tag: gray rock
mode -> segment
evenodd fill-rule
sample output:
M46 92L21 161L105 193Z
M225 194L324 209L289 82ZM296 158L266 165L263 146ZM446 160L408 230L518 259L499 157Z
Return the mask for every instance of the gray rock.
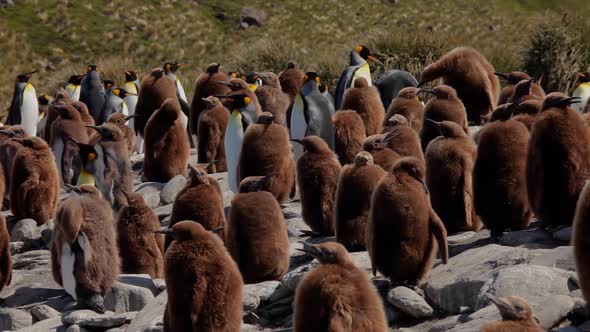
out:
M420 319L428 318L433 316L434 311L422 297L412 290L406 287L400 286L392 289L388 292L387 297L388 302L405 314L413 318Z
M459 234L451 236L452 240L449 244L449 255L452 257L471 249L481 247L493 243L492 239L490 238L490 234L489 230L485 229L476 233L466 232L468 233L463 233L464 235Z
M447 331L453 328L459 324L461 323L458 319L462 316L460 315L453 315L455 316L450 316L440 320L434 323L428 330L428 332L442 332Z
M145 288L151 291L154 296L158 295L160 291L159 291L157 286L152 278L147 274L120 274L119 277L119 282L126 284Z
M77 325L84 328L104 328L117 327L129 322L137 315L137 312L130 312L118 314L111 312L106 312L102 315L91 310L78 310L63 314L62 323L67 326L73 325Z
M34 307L31 311L32 316L38 321L40 321L60 316L62 314L50 306L43 304Z
M303 220L302 218L298 217L296 218L291 218L286 220L287 229L288 235L291 238L298 238L300 237L302 232L305 231L310 231L311 229Z
M306 273L319 264L315 259L314 261L308 264L299 267L289 272L284 275L280 282L282 287L288 288L291 292L295 292L297 286L300 281L303 277L305 273Z
M244 285L243 290L243 299L244 311L246 312L255 310L261 302L265 301L273 294L280 284L279 281L266 281L256 284L252 284Z
M171 215L172 211L173 204L168 204L166 205L160 206L156 208L153 209L153 211L158 217L160 221L167 217Z
M135 311L139 311L147 305L154 297L152 291L146 288L122 283L123 282L116 282L112 289L105 294L104 303L106 309L118 313Z
M70 325L65 332L91 332L86 329L78 325Z
M50 261L50 252L47 250L34 250L32 251L28 251L21 254L18 254L13 257L13 270L30 270L49 265Z
M261 27L265 24L268 17L264 10L251 7L244 7L241 12L241 23L247 24L247 26L254 25Z
M157 279L153 279L154 284L155 284L158 291L158 294L163 291L166 290L166 285L165 280L160 278L155 278Z
M63 325L61 321L61 314L60 316L47 319L36 323L28 327L18 330L20 332L61 332L65 331L65 327Z
M565 243L570 243L571 239L572 231L572 227L565 227L560 229L553 233L553 238L558 241L567 242Z
M424 287L426 295L436 307L447 313L456 314L460 312L462 306L476 308L478 304L478 297L482 288L495 273L503 267L526 263L528 258L527 249L501 246L493 244L470 250L451 258L448 264L435 267L432 271Z
M0 331L9 330L18 330L32 325L33 318L28 312L21 310L13 308L0 308Z
M552 242L553 240L552 234L543 229L535 228L525 230L508 232L501 237L499 242L503 245L510 246L519 246L524 244L537 243L543 243Z
M167 301L167 292L163 291L153 300L139 312L129 325L126 332L148 332L162 331L162 320Z
M565 318L574 308L574 302L571 297L562 295L555 295L543 299L533 305L533 311L534 315L538 320L541 326L548 329L554 326Z
M11 255L15 255L21 253L22 253L28 250L28 246L22 241L18 241L14 242L10 242L10 249Z
M351 259L355 266L364 271L371 276L372 272L372 267L370 258L367 251L363 251L361 252L357 252L349 253L349 255Z
M449 246L454 246L462 244L465 244L470 242L477 237L477 232L471 231L466 231L468 232L464 232L448 236L447 241Z
M290 202L288 206L282 209L283 215L286 220L294 218L300 218L302 217L301 212L301 204L296 202Z
M576 271L576 267L575 260L573 253L573 247L569 246L564 246L551 249L537 249L528 251L531 257L529 264L532 265L537 265L551 267L555 267L572 271Z
M146 182L142 183L135 188L135 192L136 192L142 196L146 202L147 205L151 208L157 208L160 204L160 193L165 185L164 183L152 182Z
M177 175L168 181L168 182L163 188L160 194L161 202L164 204L169 204L173 203L174 199L175 199L177 194L185 187L188 181L185 177L181 175Z
M40 230L38 229L36 221L32 219L22 219L16 223L11 232L11 241L34 241L40 239L41 235Z

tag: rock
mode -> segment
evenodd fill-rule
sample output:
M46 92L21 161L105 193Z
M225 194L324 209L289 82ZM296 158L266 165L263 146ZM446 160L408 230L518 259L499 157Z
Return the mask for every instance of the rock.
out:
M61 332L66 331L61 321L61 314L60 316L47 319L36 323L28 327L18 330L20 332Z
M267 18L267 14L264 10L251 7L244 7L241 11L241 23L246 23L247 27L251 25L255 25L259 27L263 26L266 22Z
M25 252L28 248L23 241L19 241L15 242L10 242L10 249L11 255L14 255Z
M453 328L459 324L461 323L458 319L462 316L460 315L453 315L455 316L450 316L440 320L433 324L428 330L428 332L442 332L447 331Z
M425 284L424 289L427 297L434 306L446 313L455 314L460 313L462 306L476 308L478 304L478 297L482 288L496 272L503 267L526 263L528 258L527 249L508 247L493 244L464 252L450 259L448 264L435 267L431 272Z
M38 321L40 321L48 319L55 317L61 316L61 313L49 306L44 304L43 304L34 307L31 311L32 316Z
M311 228L304 222L302 218L298 217L294 218L291 218L286 220L287 229L288 235L291 238L298 238L300 237L302 232L305 231L311 231Z
M64 314L62 319L62 323L67 326L73 325L77 325L81 327L94 329L99 328L103 329L113 327L117 327L131 321L137 314L137 312L129 312L118 314L111 312L107 312L102 315L91 310L77 310Z
M137 187L135 191L143 197L147 205L151 208L157 208L160 204L160 193L163 188L165 184L161 183L153 182L146 182L141 184Z
M564 246L551 249L537 249L528 251L531 257L532 257L529 262L530 265L537 265L551 267L555 267L572 271L576 271L576 267L575 260L573 253L573 247L569 246Z
M357 252L349 253L349 255L351 259L355 266L364 271L371 276L372 272L372 267L370 258L367 251L363 251L361 252Z
M533 314L538 320L540 325L545 328L548 329L554 326L565 318L574 308L574 302L571 297L562 295L556 295L544 298L533 306Z
M164 218L165 218L171 215L172 211L173 204L169 204L161 206L153 209L153 211L158 217L161 222Z
M50 261L50 252L47 250L32 250L34 251L29 251L13 256L13 270L30 270L49 265Z
M284 275L280 282L281 286L287 288L294 293L297 286L300 281L303 277L305 273L306 273L319 264L316 259L312 263L305 265L299 267L289 272Z
M175 199L177 194L185 187L188 181L185 177L181 175L177 175L172 178L168 182L163 188L160 194L161 202L164 204L169 204L173 203L174 199Z
M548 243L552 242L553 238L551 234L547 230L536 228L532 228L534 229L529 229L518 231L509 232L503 235L500 239L500 244L508 246L519 246L524 244L539 243Z
M449 255L452 257L471 249L481 247L492 243L489 230L485 229L475 233L468 232L463 235L459 234L451 236L451 242L449 242Z
M49 247L51 243L53 232L55 225L53 221L48 221L48 222L40 227L38 228L40 229L41 237L46 246Z
M301 203L291 202L288 206L282 209L283 215L286 220L294 218L302 218L301 211Z
M41 235L40 231L37 227L36 221L32 219L22 219L16 223L11 232L11 241L34 241L40 239Z
M139 311L147 305L154 297L152 291L146 288L127 284L120 282L116 282L112 289L105 294L104 303L106 309L118 313L134 311Z
M553 233L553 238L558 241L567 242L565 243L570 243L571 239L572 231L572 227L565 227L560 229Z
M163 291L153 300L138 313L128 326L127 332L149 332L162 331L162 320L167 301L167 292Z
M154 296L157 296L159 293L158 287L155 283L153 279L147 274L120 274L119 277L119 282L126 284L145 288L151 291Z
M463 244L471 242L474 238L476 238L478 233L473 231L466 231L468 232L464 232L448 236L447 241L449 246L454 246Z
M434 312L433 310L423 298L415 292L407 287L400 286L392 289L388 292L387 297L388 302L392 304L396 308L405 314L416 319L422 319L432 317Z
M13 308L0 308L0 331L9 330L18 330L32 325L32 316L28 312L21 310Z
M163 291L166 290L166 285L165 280L160 278L155 278L157 279L153 279L154 284L155 284L158 291L158 294Z
M243 298L244 312L253 311L257 308L260 303L267 300L274 292L276 290L280 283L279 281L267 281L256 284L252 284L244 285L243 290Z

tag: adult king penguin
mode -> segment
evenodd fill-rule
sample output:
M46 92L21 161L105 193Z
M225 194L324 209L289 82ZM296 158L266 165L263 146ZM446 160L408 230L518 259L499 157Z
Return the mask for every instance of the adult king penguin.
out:
M296 97L292 108L290 122L291 139L302 139L307 136L315 135L321 138L327 143L331 150L334 150L335 143L332 116L334 113L334 107L330 102L319 90L320 78L316 72L307 72L305 75L305 82L302 87L300 92ZM302 147L298 145L293 145L293 151L295 160L299 159L303 153Z
M163 68L164 74L174 82L176 88L176 92L179 102L181 106L182 113L184 114L183 121L185 128L187 127L188 123L188 118L190 111L190 107L188 103L185 91L179 79L176 75L176 71L185 65L184 63L180 63L176 61L172 63L165 63Z
M71 75L67 83L64 88L70 98L76 101L78 101L80 98L81 82L85 75Z
M585 109L587 104L590 99L590 71L578 72L579 80L579 84L573 92L572 97L579 97L581 101L577 104L571 105L572 108L578 112L582 114Z
M124 101L127 106L128 111L127 115L132 116L135 114L135 109L137 104L139 92L141 88L141 83L139 80L136 71L124 69L125 77L125 83L122 88L129 93L131 94L124 97ZM129 128L134 129L134 119L131 117L128 123Z
M38 101L35 89L29 82L29 80L33 74L37 72L37 70L32 72L18 75L15 82L15 88L8 116L7 123L9 125L22 125L24 128L27 135L34 136L37 134L37 125L39 116Z
M379 60L375 58L367 47L362 45L357 45L350 53L350 64L343 72L339 80L335 94L335 108L340 109L345 91L349 88L353 86L355 80L360 77L365 77L370 87L372 84L370 68L367 60L370 60L379 64L383 65Z
M81 83L80 97L80 101L86 104L90 113L94 119L97 125L103 124L102 123L99 116L103 109L106 101L106 94L100 73L100 68L97 66L92 64L87 66L87 72Z
M138 96L120 88L113 88L108 92L107 97L106 103L104 104L104 108L100 114L98 122L102 124L107 121L110 116L115 113L121 113L125 115L129 115L129 111L124 99L129 96Z

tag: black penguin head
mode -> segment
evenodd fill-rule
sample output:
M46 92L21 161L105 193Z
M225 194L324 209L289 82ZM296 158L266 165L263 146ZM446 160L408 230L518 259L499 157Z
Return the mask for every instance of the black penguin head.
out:
M174 73L179 69L184 66L185 66L185 63L181 63L181 62L176 61L174 62L166 62L163 67L164 72L167 73Z
M246 75L245 80L248 85L248 86L251 91L255 91L258 87L262 86L263 82L261 78L258 73L254 72L253 72Z
M319 244L309 244L301 240L302 248L298 248L297 250L304 252L318 260L322 264L350 264L350 259L347 250L341 244L334 242L327 242Z
M122 88L115 88L111 90L111 93L123 99L124 98L128 96L135 96L136 94L129 92Z
M206 72L211 75L212 74L217 73L219 72L220 64L218 63L212 63L208 65Z
M580 83L585 83L590 82L590 71L584 71L580 72L577 72Z
M562 93L558 92L554 92L547 95L544 100L542 106L542 112L551 108L566 108L573 104L582 102L580 97L570 97Z
M27 83L31 77L34 73L38 72L38 70L34 70L34 71L27 73L18 75L15 81L17 83Z
M92 64L89 64L87 67L87 73L93 71L101 72L100 71L100 67L96 65Z
M137 80L138 78L138 76L136 72L132 70L123 69L123 70L125 74L125 81L128 82L133 82Z
M319 88L319 90L322 94L328 92L329 90L329 89L328 85L324 83L320 83Z
M68 83L76 85L80 85L82 80L83 79L85 75L73 75L69 77L68 82Z
M113 88L114 86L114 81L110 80L104 80L103 83L105 90L109 90Z
M383 63L375 57L373 55L370 49L367 47L363 45L359 45L354 48L355 52L363 59L372 61L382 66L383 66Z
M45 106L49 104L53 99L52 97L46 94L44 94L39 96L38 97L38 101L39 105Z
M241 111L245 109L252 103L252 99L248 95L241 93L235 93L237 94L223 95L216 96L221 99L222 99L230 110L236 110Z
M304 82L313 81L314 81L318 84L321 84L321 79L318 73L314 72L306 72L304 78Z
M91 145L78 142L74 139L70 137L67 138L78 145L79 151L80 160L82 161L83 168L91 173L95 172L94 164L99 158L99 154L95 148Z
M251 176L244 179L240 182L239 191L241 193L253 192L257 192L263 189L269 182L275 174L264 176Z
M242 76L239 72L233 71L231 71L227 73L227 77L229 80L237 78L241 78Z

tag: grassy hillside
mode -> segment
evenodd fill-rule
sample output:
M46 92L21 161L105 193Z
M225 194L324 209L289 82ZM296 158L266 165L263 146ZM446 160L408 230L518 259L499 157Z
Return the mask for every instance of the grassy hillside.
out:
M520 68L523 62L522 56L530 45L529 37L542 22L566 20L581 34L580 44L590 44L590 24L575 15L590 12L590 0L563 0L558 2L549 0L444 0L401 1L373 0L282 1L238 0L165 1L112 0L20 0L12 7L0 9L0 73L0 107L5 110L10 101L15 75L38 68L42 70L32 81L39 93L50 92L71 74L83 71L87 63L98 63L106 72L106 76L117 81L124 79L120 67L130 67L144 73L167 60L182 60L189 64L180 74L189 92L198 70L213 61L221 62L228 69L280 69L289 59L296 59L307 68L317 70L329 81L336 79L347 62L347 52L359 42L374 48L389 67L396 67L418 72L421 66L456 46L469 45L481 50L500 71ZM245 5L265 10L269 21L261 28L237 29L241 10Z

